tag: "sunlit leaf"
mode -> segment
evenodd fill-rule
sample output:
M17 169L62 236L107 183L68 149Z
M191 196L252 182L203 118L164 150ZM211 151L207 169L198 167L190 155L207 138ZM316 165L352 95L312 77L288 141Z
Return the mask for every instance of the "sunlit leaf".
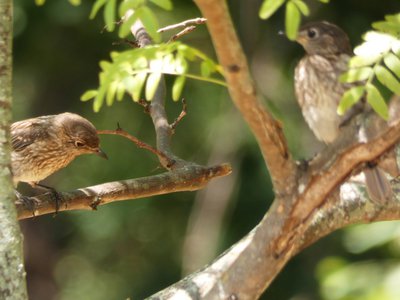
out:
M350 59L349 64L350 67L353 68L357 68L371 65L379 60L381 56L379 55L375 55L377 56L354 56Z
M106 26L106 30L110 32L114 30L115 26L116 8L116 0L107 0L109 1L105 4L104 13L104 18Z
M151 100L153 99L159 84L162 74L160 73L151 73L148 77L147 81L146 82L145 93L145 97L147 100Z
M99 89L98 93L95 98L93 104L93 110L96 112L98 112L102 106L102 105L104 101L105 92L106 90L105 86L101 86Z
M172 10L173 6L171 0L149 0L158 6L164 9L165 10Z
M381 21L372 23L373 28L383 32L386 32L391 34L396 35L400 32L400 25L390 22L384 21Z
M35 0L35 4L38 6L41 6L45 4L45 0Z
M363 68L351 69L345 73L340 76L340 81L342 82L346 82L350 83L354 82L361 81L368 79L373 73L373 71L371 67L361 67Z
M126 0L122 2L121 3L119 6L119 16L121 17L125 16L128 10L135 10L140 6L144 5L145 4L145 0Z
M374 110L376 112L384 119L387 120L389 115L388 110L387 104L385 103L384 99L379 91L375 86L371 84L367 84L366 86L367 94L367 100L368 102Z
M92 19L96 16L101 7L105 5L107 1L108 0L96 0L96 1L93 6L90 14L89 18Z
M329 3L331 1L329 0L319 0L319 2L325 3Z
M360 99L363 95L365 91L365 87L363 86L357 86L348 90L344 93L337 109L337 114L342 115L350 108L360 100Z
M123 83L121 82L119 82L117 86L116 96L117 100L118 101L122 101L125 91L125 87Z
M138 100L139 102L142 91L143 87L147 77L147 73L146 72L142 72L138 74L137 74L134 79L134 84L133 88L131 92L133 100L137 102Z
M186 77L184 76L178 76L175 80L172 89L172 98L174 101L178 101L181 95L186 79Z
M145 6L143 6L138 8L135 12L143 24L147 32L150 36L153 39L157 42L161 41L160 40L160 35L157 31L159 27L157 18L156 17L152 11L152 10Z
M400 78L400 60L397 56L392 53L388 53L384 58L384 61L387 67L395 74Z
M120 38L123 38L127 36L130 34L130 30L132 26L137 20L137 14L133 13L125 20L119 28L119 30L118 34Z
M301 0L292 0L296 5L300 11L303 15L308 16L310 13L309 9L306 3Z
M266 19L270 17L273 14L282 6L285 1L286 0L265 0L262 5L259 12L259 17L262 19Z
M395 78L393 74L384 67L377 65L375 68L375 73L378 80L390 90L394 93L398 95L400 95L400 85L399 81Z
M118 84L118 82L117 81L113 81L108 87L106 95L106 103L109 107L110 106L113 104L113 100L114 100Z
M288 1L286 5L285 24L285 28L287 37L291 40L295 40L296 39L299 26L300 26L301 16L300 12L297 6L291 1Z
M89 90L87 91L82 95L80 99L82 100L80 101L87 101L97 96L98 92L97 90Z

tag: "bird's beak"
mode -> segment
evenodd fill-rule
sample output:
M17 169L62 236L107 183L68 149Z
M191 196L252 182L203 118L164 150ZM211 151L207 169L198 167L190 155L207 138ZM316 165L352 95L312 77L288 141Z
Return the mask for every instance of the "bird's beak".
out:
M103 158L108 160L108 157L106 153L100 148L99 147L95 153L97 155Z
M307 40L305 34L303 32L299 32L297 36L296 40L299 44L304 45L304 44L306 41Z

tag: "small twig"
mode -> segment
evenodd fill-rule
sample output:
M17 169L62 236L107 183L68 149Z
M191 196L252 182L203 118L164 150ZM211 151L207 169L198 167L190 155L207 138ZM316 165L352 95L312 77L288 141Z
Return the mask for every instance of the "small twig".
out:
M161 33L166 31L171 30L178 28L187 27L191 25L198 25L203 24L208 20L204 18L193 18L195 19L190 19L182 22L164 27L159 29L158 32Z
M191 32L195 30L196 28L196 26L190 26L183 29L183 30L176 34L171 37L168 42L172 42Z
M145 113L150 114L150 103L143 99L140 99L137 103L143 107L145 112Z
M112 43L113 46L125 44L126 45L132 46L130 47L134 48L140 48L140 46L137 41L138 40L121 39L123 40L116 41Z
M107 134L123 136L124 137L135 143L139 148L142 148L148 150L159 157L160 158L168 162L168 167L172 166L175 162L174 160L170 158L162 152L158 150L146 143L141 141L137 138L124 130L118 125L116 130L98 130L97 133L100 134Z
M179 115L170 126L173 133L177 126L186 115L187 113L187 104L184 98L182 98L182 109Z

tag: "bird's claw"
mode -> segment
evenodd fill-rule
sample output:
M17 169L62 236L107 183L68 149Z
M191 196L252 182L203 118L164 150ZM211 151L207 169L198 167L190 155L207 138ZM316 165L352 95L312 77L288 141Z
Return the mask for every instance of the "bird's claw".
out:
M33 216L35 216L36 203L32 197L26 196L23 195L16 190L15 189L15 194L17 198L17 201L21 202L25 208L26 207L29 211L31 211Z

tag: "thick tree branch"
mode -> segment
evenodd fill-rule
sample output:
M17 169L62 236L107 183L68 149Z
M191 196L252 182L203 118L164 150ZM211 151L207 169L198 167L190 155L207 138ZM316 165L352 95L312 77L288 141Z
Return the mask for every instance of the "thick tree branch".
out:
M234 103L251 129L258 142L267 165L273 182L275 192L278 194L285 194L290 193L296 181L296 166L290 156L280 123L274 119L261 103L260 98L249 72L246 57L245 57L239 40L234 29L225 0L195 0L203 15L207 19L207 23L215 48L218 59L224 70L224 76L228 84L229 92Z
M15 197L13 187L11 175L11 151L10 134L12 91L12 25L13 21L12 8L13 2L10 0L0 0L0 107L0 197L1 201L0 212L0 299L27 299L27 295L25 277L25 270L23 262L22 242L22 238L17 218L16 210L14 204Z

